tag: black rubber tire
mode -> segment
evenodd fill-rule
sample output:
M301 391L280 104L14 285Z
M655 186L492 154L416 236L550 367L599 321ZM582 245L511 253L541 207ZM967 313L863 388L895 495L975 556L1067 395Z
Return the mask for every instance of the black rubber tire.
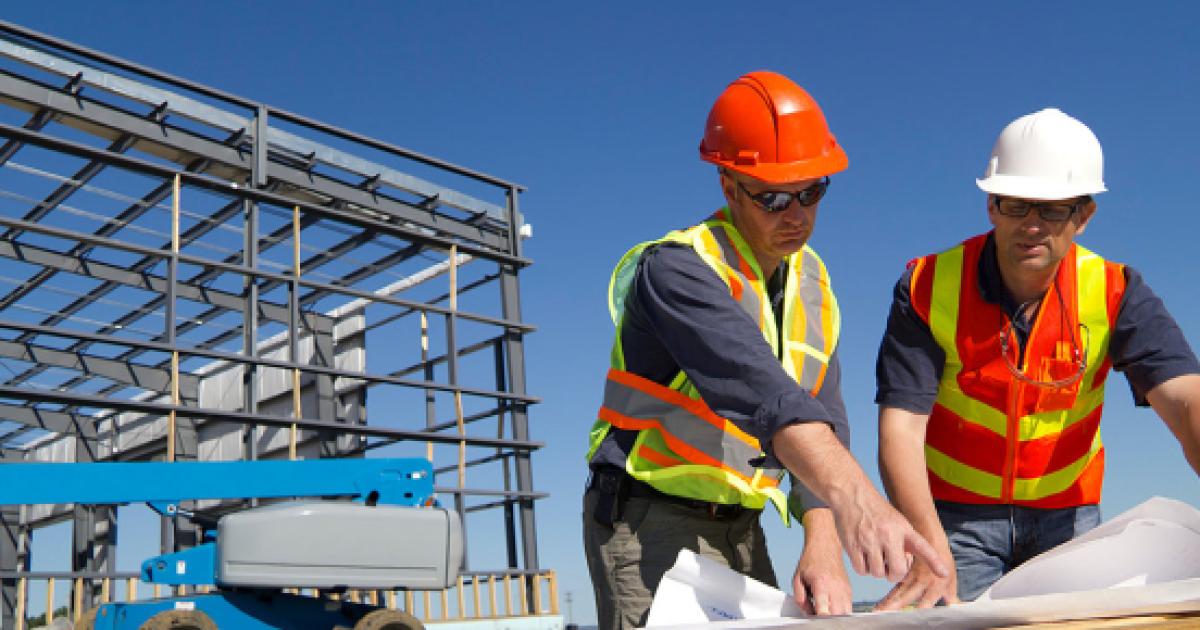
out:
M153 616L140 626L138 630L218 630L217 625L204 613L200 611L176 610L170 610L161 612Z
M386 609L379 609L371 612L364 616L354 625L353 630L425 630L423 623L415 617L403 611Z

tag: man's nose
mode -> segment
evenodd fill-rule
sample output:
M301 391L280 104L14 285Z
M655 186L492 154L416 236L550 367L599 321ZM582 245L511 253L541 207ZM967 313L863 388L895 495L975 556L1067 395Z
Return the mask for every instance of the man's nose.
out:
M1031 232L1040 232L1047 228L1047 222L1042 218L1038 209L1034 208L1022 219L1020 226L1022 231Z
M806 221L808 217L808 208L803 206L794 196L790 204L781 214L784 219L792 223L802 223Z

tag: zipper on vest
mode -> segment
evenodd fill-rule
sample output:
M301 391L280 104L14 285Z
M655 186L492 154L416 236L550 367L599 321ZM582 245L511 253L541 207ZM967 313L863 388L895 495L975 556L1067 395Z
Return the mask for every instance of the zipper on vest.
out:
M1013 503L1018 455L1020 419L1020 410L1026 386L1013 377L1009 390L1006 441L1006 455L1002 480L1002 502L1009 504ZM1017 368L1021 374L1027 376L1026 371L1028 359L1028 345L1037 339L1042 318L1042 309L1049 292L1056 290L1053 283L1037 306L1032 325L1023 346L1018 345L1014 328L1010 323L1008 334L1010 343L1019 350L1019 360ZM1018 316L1023 314L1018 310Z
M1019 426L1019 400L1021 388L1020 382L1013 378L1009 388L1006 424L1006 450L1002 472L1001 502L1007 504L1012 502L1015 482L1015 474L1017 451L1017 434ZM1016 335L1010 328L1008 332L1011 342L1016 342ZM1022 356L1018 369L1024 372L1024 357Z

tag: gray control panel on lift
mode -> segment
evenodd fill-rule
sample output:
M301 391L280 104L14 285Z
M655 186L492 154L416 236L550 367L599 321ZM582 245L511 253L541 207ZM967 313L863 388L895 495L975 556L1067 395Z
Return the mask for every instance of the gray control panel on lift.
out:
M345 502L309 502L275 505L227 515L219 521L217 541L217 581L220 586L390 589L394 588L441 589L456 583L463 553L461 526L457 513L443 509L382 505L374 506Z

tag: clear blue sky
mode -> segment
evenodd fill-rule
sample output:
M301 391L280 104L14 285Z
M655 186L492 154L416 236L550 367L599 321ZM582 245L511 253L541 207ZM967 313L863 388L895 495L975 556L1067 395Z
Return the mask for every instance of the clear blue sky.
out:
M789 75L815 95L851 159L822 204L813 245L828 263L843 310L842 360L856 456L877 480L873 366L893 284L909 258L946 247L987 227L983 195L974 185L997 133L1011 118L1052 105L1086 121L1104 144L1108 188L1082 243L1109 258L1136 266L1180 322L1194 348L1200 345L1200 293L1196 288L1195 242L1200 232L1195 186L1200 177L1200 45L1194 37L1200 6L1185 2L902 2L604 2L215 2L9 2L4 19L162 70L525 184L522 208L535 231L525 251L536 263L523 277L524 317L540 329L528 339L529 390L546 401L532 410L533 436L548 445L534 460L536 482L553 497L537 505L541 558L561 575L561 593L573 593L575 621L595 618L579 537L584 438L598 404L611 336L603 295L612 263L631 244L695 222L722 203L713 168L697 160L696 149L709 104L728 82L750 69L771 69ZM1166 429L1150 411L1133 409L1124 379L1112 380L1103 428L1110 458L1103 510L1110 517L1156 494L1200 504L1200 486ZM790 577L803 533L774 526L768 531L778 574ZM856 599L880 596L885 582L855 578Z

